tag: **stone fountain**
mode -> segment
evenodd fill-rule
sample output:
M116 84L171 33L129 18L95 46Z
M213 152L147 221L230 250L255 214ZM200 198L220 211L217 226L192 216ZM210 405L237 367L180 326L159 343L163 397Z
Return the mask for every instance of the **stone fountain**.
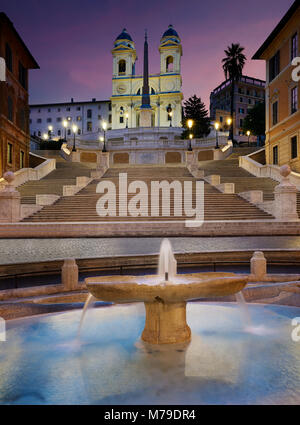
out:
M187 301L203 298L232 295L241 291L247 283L248 277L232 273L214 272L177 275L177 265L169 242L166 238L162 243L160 253L158 274L145 276L110 276L86 278L85 282L88 290L96 299L119 304L127 303L144 302L146 313L145 326L141 337L143 341L152 344L175 344L191 341L191 331L186 320L186 305Z

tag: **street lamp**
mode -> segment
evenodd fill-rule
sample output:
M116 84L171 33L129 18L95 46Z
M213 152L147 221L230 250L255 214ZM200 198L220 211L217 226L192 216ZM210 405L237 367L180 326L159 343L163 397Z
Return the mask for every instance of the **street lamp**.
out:
M187 122L187 125L189 129L189 145L188 150L191 151L192 151L191 141L193 137L192 132L191 134L191 130L194 124L194 121L191 119L190 118Z
M189 144L188 151L192 151L193 149L192 148L192 144L191 144L193 136L193 135L191 132L189 135Z
M217 122L216 121L214 125L216 132L216 142L215 149L219 149L218 140L218 131L220 124Z
M45 141L48 140L48 136L49 138L48 134L44 133L43 136L43 138Z
M73 137L74 137L73 141L73 145L72 152L76 152L75 137L75 135L77 131L78 127L75 125L72 126L73 133Z
M227 117L227 124L229 128L228 140L230 140L230 128L232 121L233 120L229 117L228 119Z
M127 113L125 114L126 122L126 128L128 128L128 122L129 114Z
M101 136L100 135L99 140L103 145L104 139L104 138L105 137ZM101 145L100 146L101 148Z
M65 132L64 130L65 135L64 139L67 140L67 133L68 121L66 120L63 121L63 126L65 130Z
M104 120L102 123L102 127L104 134L103 139L104 137L104 142L102 152L107 152L106 147L106 142L105 133L107 128L107 124Z
M48 126L49 134L50 140L51 138L51 133L53 129L53 126L51 125Z
M171 111L169 112L170 122L170 127L172 127L172 118L173 112Z
M250 145L250 143L249 143L251 132L248 130L246 133L248 137L248 148Z

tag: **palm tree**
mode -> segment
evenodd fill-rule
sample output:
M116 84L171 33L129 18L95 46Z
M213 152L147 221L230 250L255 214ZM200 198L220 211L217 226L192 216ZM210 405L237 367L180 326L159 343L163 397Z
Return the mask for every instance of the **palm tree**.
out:
M232 119L230 131L230 138L233 142L233 130L234 122L233 124L234 112L234 105L235 83L241 78L243 69L246 61L246 57L243 52L245 47L241 47L239 43L236 44L232 43L224 52L226 56L222 60L224 73L227 81L228 77L231 81L231 115Z

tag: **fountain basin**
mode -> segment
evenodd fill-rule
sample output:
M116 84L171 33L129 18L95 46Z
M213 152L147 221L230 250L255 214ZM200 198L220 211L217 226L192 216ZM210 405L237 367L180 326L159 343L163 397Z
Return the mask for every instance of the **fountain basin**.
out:
M141 337L143 341L152 344L170 344L188 342L191 338L191 331L186 321L186 301L202 298L231 295L241 291L247 283L249 277L230 273L195 273L193 274L177 275L170 281L163 281L156 275L152 275L139 277L135 276L111 276L86 278L85 282L88 290L96 299L112 302L119 304L125 303L144 302L146 313L145 327Z

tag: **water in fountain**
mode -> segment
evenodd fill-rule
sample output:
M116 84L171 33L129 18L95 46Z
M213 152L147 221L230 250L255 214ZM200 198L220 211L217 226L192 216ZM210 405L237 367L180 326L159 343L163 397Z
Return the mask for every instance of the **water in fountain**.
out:
M248 305L242 292L237 292L239 293L235 294L236 300L239 307L242 313L242 314L244 321L244 330L248 333L250 333L256 335L269 335L275 333L275 329L268 328L261 324L254 326L251 317Z
M177 262L175 259L170 241L167 239L163 239L162 243L161 243L159 259L158 274L160 278L164 279L165 284L166 283L172 278L174 279L177 273Z
M237 303L242 313L242 314L244 321L246 330L247 329L251 328L252 324L252 323L248 307L243 294L242 292L239 292L235 294L235 295Z
M89 294L84 305L84 307L82 312L78 329L77 333L77 337L79 340L84 319L88 309L90 307L95 303L96 299L92 294Z

